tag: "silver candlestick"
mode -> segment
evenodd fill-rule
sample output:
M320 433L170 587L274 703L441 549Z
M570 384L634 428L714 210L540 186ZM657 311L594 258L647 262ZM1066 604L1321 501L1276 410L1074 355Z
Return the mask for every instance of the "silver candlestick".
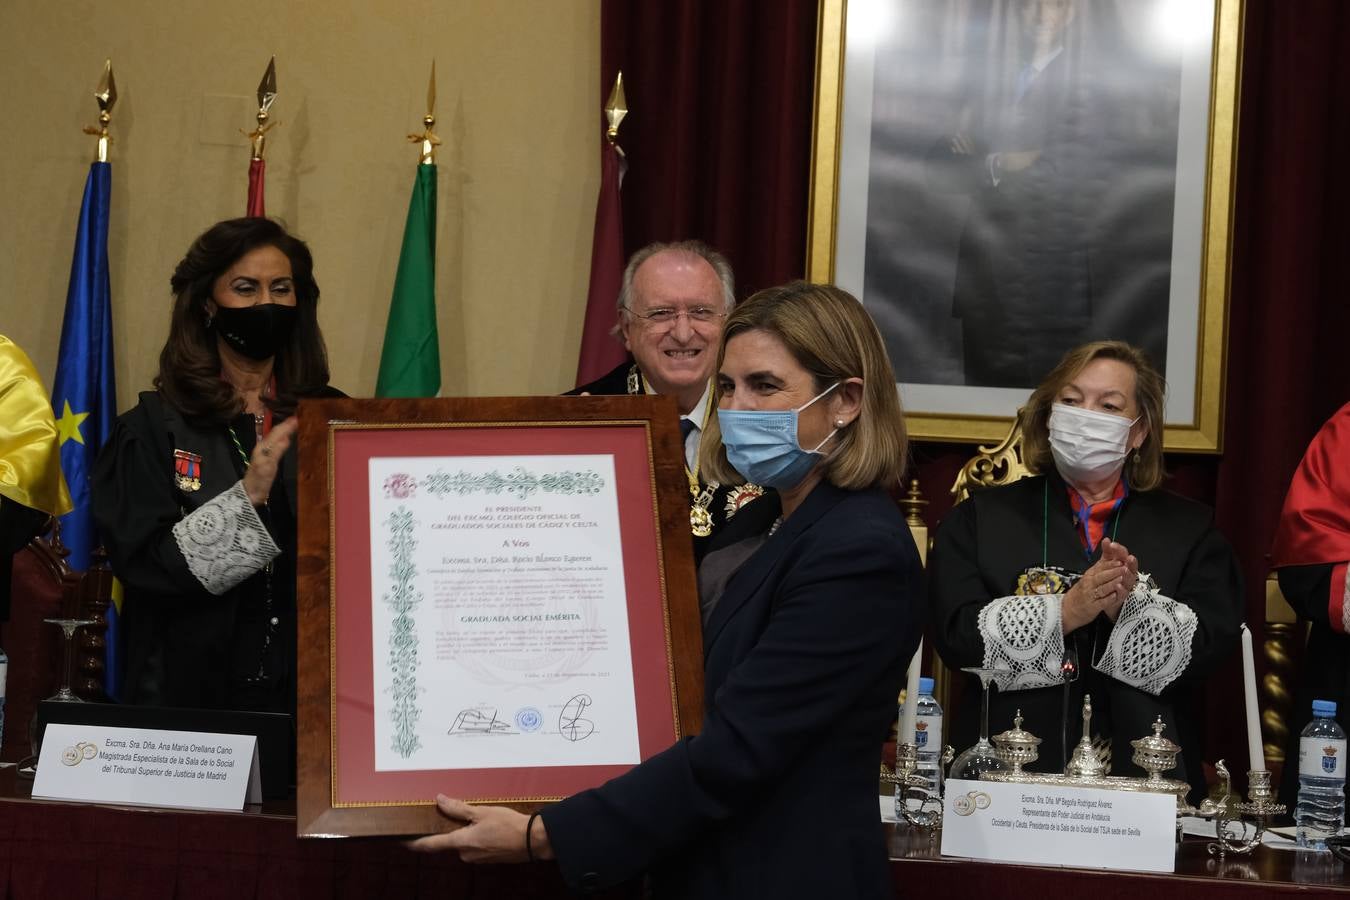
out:
M1224 784L1224 794L1217 804L1202 803L1202 812L1213 814L1216 827L1216 841L1208 844L1207 851L1222 861L1227 853L1238 855L1250 854L1260 844L1270 818L1285 813L1286 805L1276 802L1268 770L1248 770L1248 800L1240 802L1232 790L1230 775L1222 759L1215 767ZM1235 830L1230 830L1230 826L1237 826Z
M917 746L911 742L897 743L895 768L893 773L881 766L880 777L883 782L897 786L897 815L912 827L937 829L941 827L942 813L942 801L940 793L930 790L928 778L917 773ZM944 749L940 762L944 766L950 763L954 750L949 746ZM910 800L917 801L916 808L910 809Z

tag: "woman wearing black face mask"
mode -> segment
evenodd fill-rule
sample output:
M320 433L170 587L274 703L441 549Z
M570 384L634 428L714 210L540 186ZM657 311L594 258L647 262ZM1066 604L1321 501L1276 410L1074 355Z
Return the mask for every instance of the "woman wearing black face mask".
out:
M125 678L120 693L124 701L156 705L293 712L295 701L295 615L296 471L294 410L299 397L341 395L328 386L328 362L315 311L319 294L307 245L267 218L243 218L219 222L196 240L171 277L174 309L154 391L141 393L139 405L121 416L94 469L92 484L95 516L116 575L126 588L121 620Z
M1039 766L1044 770L1060 770L1078 736L1071 727L1061 748L1066 672L1070 673L1070 714L1075 723L1084 692L1092 695L1094 733L1111 739L1114 774L1145 774L1131 764L1130 741L1146 735L1158 715L1185 752L1177 778L1190 780L1194 794L1203 791L1200 734L1192 717L1177 716L1177 702L1235 648L1242 611L1241 581L1232 548L1213 526L1211 509L1158 489L1163 481L1162 434L1164 381L1139 350L1122 342L1102 341L1072 349L1031 395L1023 415L1023 459L1037 476L976 493L949 513L937 533L930 557L930 596L937 648L949 666L1003 668L990 709L991 727L1000 730L1020 708L1028 729L1046 739ZM975 741L975 703L965 703L954 725L954 739L963 746Z

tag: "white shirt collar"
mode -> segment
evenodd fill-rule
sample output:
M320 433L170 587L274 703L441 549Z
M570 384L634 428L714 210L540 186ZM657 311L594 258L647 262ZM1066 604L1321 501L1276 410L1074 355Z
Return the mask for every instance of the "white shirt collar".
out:
M682 418L688 418L694 425L695 434L700 435L705 418L710 392L705 386L705 390L696 404L689 414Z
M705 390L689 414L680 418L690 420L694 426L685 442L685 460L686 466L690 471L694 471L698 456L704 422L710 395L709 387L705 386ZM652 387L648 379L643 375L641 381L646 394L653 395L657 393Z
M685 440L685 462L687 469L691 472L696 471L703 426L710 396L710 390L705 386L705 390L697 403L687 416L681 418L690 420L694 426Z

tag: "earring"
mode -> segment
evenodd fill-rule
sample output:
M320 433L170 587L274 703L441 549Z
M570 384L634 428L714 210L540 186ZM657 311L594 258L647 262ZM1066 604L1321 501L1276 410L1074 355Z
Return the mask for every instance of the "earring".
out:
M841 429L845 427L845 421L841 419L835 419L835 426L837 429Z

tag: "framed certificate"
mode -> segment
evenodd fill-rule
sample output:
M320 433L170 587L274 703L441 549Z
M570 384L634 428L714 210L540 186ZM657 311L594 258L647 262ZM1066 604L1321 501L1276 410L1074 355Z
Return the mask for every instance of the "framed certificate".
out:
M699 728L702 702L701 640L678 413L669 397L306 400L300 407L298 614L299 623L297 828L301 837L431 833L449 827L433 806L436 793L528 810L613 778Z

